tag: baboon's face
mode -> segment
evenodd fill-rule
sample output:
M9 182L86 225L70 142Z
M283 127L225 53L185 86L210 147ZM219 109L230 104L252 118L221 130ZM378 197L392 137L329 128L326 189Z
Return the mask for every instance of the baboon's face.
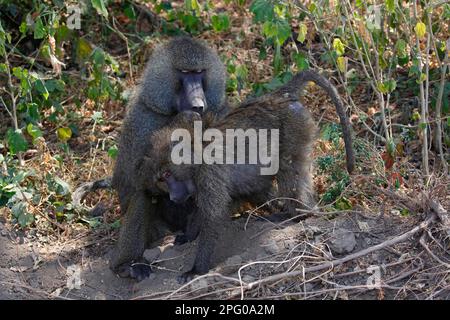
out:
M180 180L176 178L174 174L171 171L167 170L161 175L160 181L165 183L165 187L166 187L169 194L170 200L178 204L183 203L189 199L189 198L195 194L196 190L195 186L192 179Z
M176 70L179 85L177 89L176 104L177 112L190 111L194 111L202 114L207 107L207 104L204 90L205 76L205 69L192 70L188 69L184 69L180 70Z
M201 114L205 112L210 107L207 103L217 104L216 100L221 99L224 93L225 76L222 64L216 53L202 42L189 38L184 37L173 39L168 45L168 53L170 56L171 66L174 72L176 78L176 111L180 112L188 110L197 112Z
M179 142L175 142L171 140L172 132L177 129L185 129L189 131L193 131L193 125L194 121L198 121L202 119L199 113L191 111L184 111L176 115L170 125L154 133L151 137L151 142L152 148L151 152L152 156L146 158L146 163L147 173L154 178L153 184L156 188L170 194L171 200L177 203L182 203L195 194L196 190L193 178L195 175L194 166L189 164L174 164L171 158L172 150Z

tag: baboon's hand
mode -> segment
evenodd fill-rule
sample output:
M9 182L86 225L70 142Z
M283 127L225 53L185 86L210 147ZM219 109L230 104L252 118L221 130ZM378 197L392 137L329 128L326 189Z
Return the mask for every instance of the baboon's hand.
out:
M147 264L141 263L135 263L130 266L130 277L135 279L139 282L149 277L152 272L152 271L151 267Z
M180 234L175 237L174 244L177 245L181 245L186 243L192 241L192 240L188 238L185 234Z

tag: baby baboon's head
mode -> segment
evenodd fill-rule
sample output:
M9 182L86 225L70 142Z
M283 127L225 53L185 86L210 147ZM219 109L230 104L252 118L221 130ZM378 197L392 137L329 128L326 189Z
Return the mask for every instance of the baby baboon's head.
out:
M144 159L144 168L143 173L146 179L150 178L150 183L158 189L169 193L171 200L177 203L182 203L195 194L196 190L193 177L195 173L192 160L193 156L193 135L194 121L201 121L201 116L197 112L187 111L176 115L169 125L153 133L151 137L151 149L148 155ZM182 163L183 159L187 161Z

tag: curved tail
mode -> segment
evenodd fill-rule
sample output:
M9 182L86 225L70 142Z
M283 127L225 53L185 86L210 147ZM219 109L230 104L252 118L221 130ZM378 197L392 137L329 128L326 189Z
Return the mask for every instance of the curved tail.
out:
M84 183L75 190L72 194L72 204L74 209L82 211L89 211L89 209L84 207L81 203L84 197L89 193L95 191L99 189L106 189L112 187L111 183L112 177L108 177L103 179L98 180Z
M340 119L344 140L346 152L346 159L347 169L349 173L353 172L355 163L354 154L352 143L351 130L351 126L348 118L345 112L343 103L335 86L323 76L312 70L307 70L298 73L287 83L277 90L275 91L278 93L283 94L287 93L293 95L298 96L305 85L310 81L311 81L318 85L327 92L336 108L337 113Z

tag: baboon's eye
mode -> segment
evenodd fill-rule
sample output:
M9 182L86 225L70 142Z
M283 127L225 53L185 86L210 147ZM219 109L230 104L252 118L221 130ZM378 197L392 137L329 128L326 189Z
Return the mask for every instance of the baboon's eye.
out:
M201 73L204 71L200 69L199 70L195 70L196 73Z
M163 172L162 177L163 180L167 180L171 175L171 172L167 170L168 171Z
M183 73L188 73L191 71L187 70L179 70Z

